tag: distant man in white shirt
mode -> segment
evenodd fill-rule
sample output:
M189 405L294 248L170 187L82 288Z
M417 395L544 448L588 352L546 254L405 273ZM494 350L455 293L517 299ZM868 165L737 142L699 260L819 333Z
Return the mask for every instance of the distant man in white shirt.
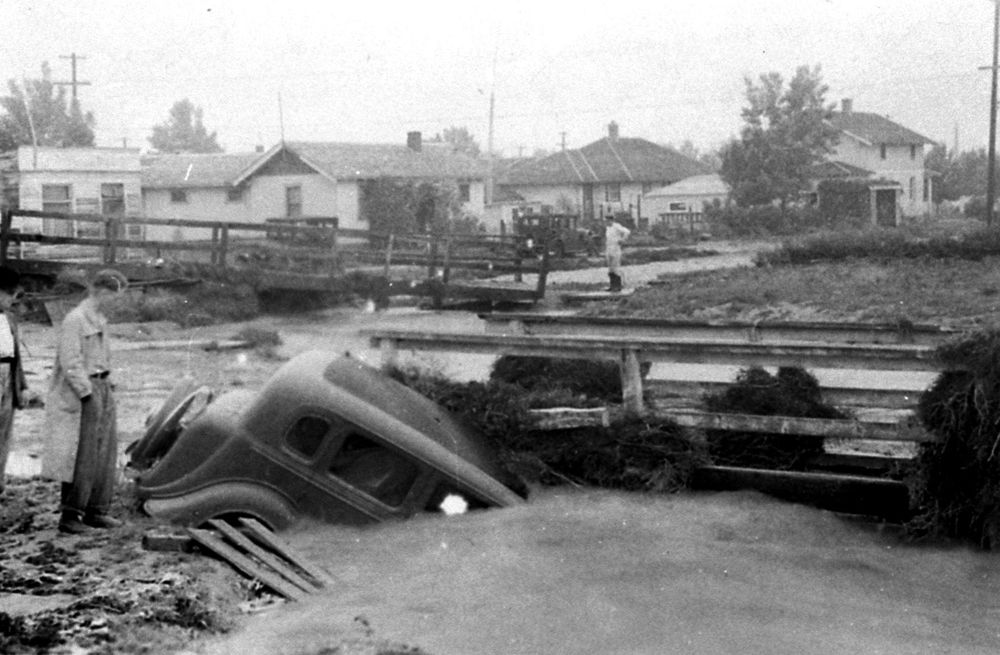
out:
M620 292L622 288L621 262L622 252L621 244L630 236L630 230L615 221L613 216L607 215L605 226L605 252L609 273L610 286L607 291Z

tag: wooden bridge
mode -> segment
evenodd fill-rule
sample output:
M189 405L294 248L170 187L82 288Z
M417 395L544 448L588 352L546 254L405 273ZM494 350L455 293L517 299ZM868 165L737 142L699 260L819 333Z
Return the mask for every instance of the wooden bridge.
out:
M408 295L431 296L437 303L450 298L472 298L500 302L533 302L544 296L549 256L529 256L520 236L447 234L391 234L339 228L333 217L308 217L272 220L262 224L206 220L124 217L4 209L0 223L0 262L12 266L24 275L51 278L66 268L94 269L112 265L122 270L131 280L140 281L165 277L173 269L195 271L195 275L225 275L233 272L259 289L326 291L339 290L349 275L360 275L372 280L371 288L383 295ZM146 238L149 233L163 234L175 229L195 236L183 238ZM514 283L492 282L490 276L513 272ZM532 283L525 282L525 276L534 276Z
M890 457L907 458L905 445L930 442L936 439L916 422L914 411L927 381L944 369L935 347L957 333L938 326L841 323L668 321L660 319L615 318L523 313L482 315L484 331L472 333L373 330L365 332L373 346L381 349L383 366L394 366L402 352L417 350L616 361L619 365L623 394L620 410L627 415L668 417L683 426L705 430L788 435L825 439L828 444L867 442L902 445L901 449L889 448ZM732 383L723 381L705 382L703 369L710 367L793 366L815 371L856 372L855 381L821 385L823 395L855 418L825 419L709 412L698 408L701 395ZM803 493L818 504L843 511L863 511L864 503L883 502L887 493L896 509L905 504L906 490L902 483L881 478L708 466L698 474L707 485L717 488L749 487L801 499ZM607 421L607 417L591 411L581 413L585 422ZM556 420L551 424L565 426L573 423ZM658 369L668 375L656 378ZM845 459L866 460L865 456Z

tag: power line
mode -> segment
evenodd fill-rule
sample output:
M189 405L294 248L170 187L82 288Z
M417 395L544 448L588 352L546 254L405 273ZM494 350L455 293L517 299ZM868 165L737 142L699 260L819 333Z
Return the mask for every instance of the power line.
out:
M71 59L71 81L67 82L63 81L57 82L53 82L54 85L63 86L72 86L72 99L73 103L77 103L77 87L91 85L90 81L78 81L77 76L77 59L86 59L86 56L78 56L75 52L70 55L60 55L61 59Z

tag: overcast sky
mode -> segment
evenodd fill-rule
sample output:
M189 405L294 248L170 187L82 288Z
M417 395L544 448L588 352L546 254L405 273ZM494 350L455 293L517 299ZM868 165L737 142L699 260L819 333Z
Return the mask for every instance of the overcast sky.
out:
M465 2L360 2L132 0L4 0L0 2L1 80L39 77L41 61L49 60L55 80L70 80L70 52L86 57L77 63L81 106L97 115L97 145L147 147L152 125L165 121L172 103L186 97L204 109L204 122L228 152L276 144L284 127L285 139L403 143L407 131L418 130L429 136L450 126L466 126L485 149L489 133L489 96L495 92L494 145L507 156L560 146L579 147L603 136L610 120L619 122L621 134L671 144L689 140L702 149L712 149L739 132L745 77L776 70L789 78L800 64L821 64L830 102L853 97L855 110L878 112L951 148L957 131L960 150L987 145L990 73L978 68L992 62L993 6L989 0L722 0Z

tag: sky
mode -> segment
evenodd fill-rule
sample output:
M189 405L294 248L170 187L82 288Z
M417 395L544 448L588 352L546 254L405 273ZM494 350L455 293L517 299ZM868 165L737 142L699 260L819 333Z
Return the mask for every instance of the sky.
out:
M39 78L42 61L48 61L57 81L71 80L70 53L78 54L79 100L96 118L96 146L147 148L152 126L166 121L173 103L185 97L204 110L204 123L228 152L239 152L288 140L405 143L407 131L420 131L428 138L452 126L466 126L485 151L490 141L490 97L494 97L493 150L505 156L529 155L538 149L577 148L605 136L609 122L616 121L622 136L678 145L687 140L705 152L739 134L746 79L774 70L789 79L800 65L820 65L829 103L852 97L854 110L881 113L931 139L964 150L987 146L991 81L993 37L993 3L988 0L741 0L493 1L364 2L133 0L3 0L0 4L0 80Z

